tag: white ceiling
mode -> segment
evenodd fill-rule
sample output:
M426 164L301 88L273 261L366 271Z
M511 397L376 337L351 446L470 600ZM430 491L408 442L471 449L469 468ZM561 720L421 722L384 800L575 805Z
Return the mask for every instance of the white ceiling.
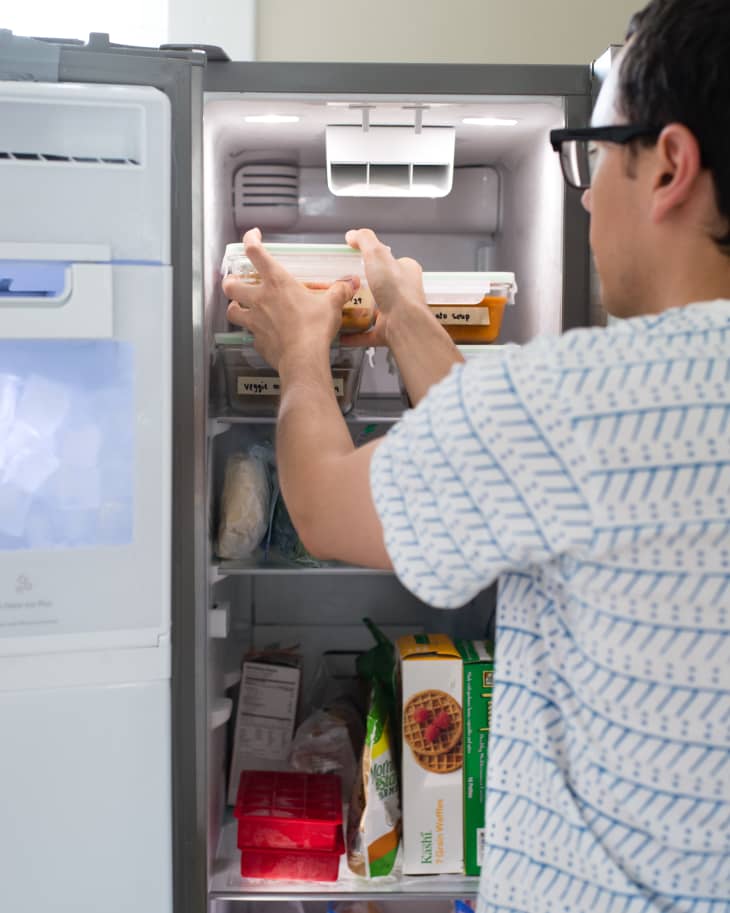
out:
M527 143L547 142L547 131L564 123L562 99L523 97L453 99L447 98L395 99L391 96L338 98L336 106L321 98L296 98L269 95L265 98L253 96L208 95L205 108L205 129L212 132L210 138L219 153L235 156L271 156L273 161L292 161L303 167L316 167L325 165L325 129L328 124L362 124L362 105L368 104L370 124L409 125L415 122L414 105L423 105L422 124L427 125L456 127L455 165L459 166L506 163ZM245 116L266 114L295 115L301 119L296 123L274 124L246 123ZM464 117L496 117L518 120L515 126L479 126L462 124Z

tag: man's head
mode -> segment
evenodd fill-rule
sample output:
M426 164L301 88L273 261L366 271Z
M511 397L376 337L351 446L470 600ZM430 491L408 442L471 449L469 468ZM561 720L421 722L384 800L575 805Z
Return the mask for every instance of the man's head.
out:
M632 20L628 41L600 95L593 115L593 126L638 125L645 132L628 142L596 142L591 186L584 196L584 204L591 213L591 242L601 282L604 307L616 316L630 316L721 293L730 279L730 35L730 0L654 0ZM667 295L670 277L676 300Z

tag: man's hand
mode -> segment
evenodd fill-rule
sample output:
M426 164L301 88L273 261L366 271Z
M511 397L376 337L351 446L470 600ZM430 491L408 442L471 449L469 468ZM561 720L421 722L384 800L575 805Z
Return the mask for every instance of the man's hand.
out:
M388 247L382 244L373 232L366 228L347 232L346 241L362 253L366 275L378 309L376 324L369 332L342 338L349 344L372 346L387 345L394 355L412 405L416 405L432 386L447 376L454 364L462 362L463 358L443 327L439 324L426 302L421 267L415 260L404 258L396 260Z
M373 231L367 229L350 230L346 236L347 243L361 252L368 282L378 308L375 326L366 333L350 335L342 339L346 344L371 346L390 345L389 330L395 320L407 320L411 310L427 308L423 286L422 269L418 262L409 258L394 258L389 247L381 243Z
M246 255L257 271L260 281L255 284L229 275L222 282L224 292L231 301L227 311L229 321L246 329L254 335L255 348L273 368L278 370L282 358L301 353L308 355L327 353L330 345L340 327L343 305L352 298L359 285L358 277L342 280L321 291L306 287L285 270L263 247L260 229L254 228L247 232L243 239Z

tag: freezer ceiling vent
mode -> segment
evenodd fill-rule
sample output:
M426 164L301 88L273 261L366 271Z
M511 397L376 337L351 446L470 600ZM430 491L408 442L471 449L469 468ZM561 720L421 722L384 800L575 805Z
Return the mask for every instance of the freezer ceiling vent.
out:
M365 124L361 126L345 125L341 126L331 125L326 128L327 178L330 191L337 196L427 198L437 198L447 196L452 189L455 145L455 129L451 127L429 126L390 126Z
M279 229L288 227L297 220L299 213L299 170L297 165L290 163L256 161L243 163L233 174L233 197L234 219L237 228L243 232L254 226L269 229Z

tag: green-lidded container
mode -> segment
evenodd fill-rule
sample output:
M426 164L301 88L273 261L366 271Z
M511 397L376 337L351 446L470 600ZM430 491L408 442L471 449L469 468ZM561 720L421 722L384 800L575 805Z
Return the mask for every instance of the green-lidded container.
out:
M360 252L346 245L328 244L265 243L265 249L300 282L310 288L324 290L338 280L346 277L357 276L360 280L360 286L354 297L343 306L340 333L365 332L371 327L375 318L375 303L366 279L363 261ZM253 285L261 281L258 272L245 253L245 246L241 243L227 244L221 267L222 276L233 275Z
M278 374L255 349L253 335L243 332L215 334L215 358L222 361L229 407L234 412L251 416L275 416L280 402L281 386ZM334 391L341 410L344 415L352 409L358 393L365 349L358 347L344 347L335 342L330 348L330 361Z
M485 834L485 809L487 784L488 750L494 671L494 653L492 645L486 641L473 641L457 640L456 646L463 660L464 769L464 851L465 875L477 875L481 874Z

